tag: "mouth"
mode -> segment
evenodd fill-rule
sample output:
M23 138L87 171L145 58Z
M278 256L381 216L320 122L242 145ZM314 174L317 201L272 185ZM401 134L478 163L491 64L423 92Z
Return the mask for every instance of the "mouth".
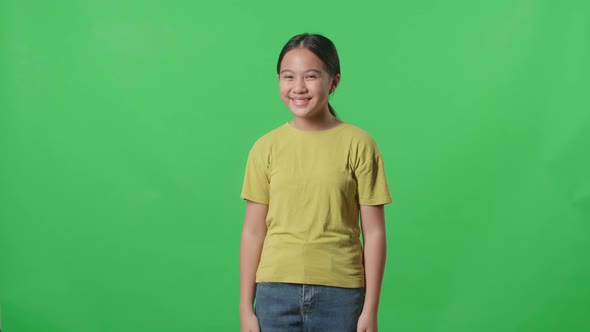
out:
M304 106L308 104L311 98L301 98L297 97L299 98L290 98L294 105L299 106Z

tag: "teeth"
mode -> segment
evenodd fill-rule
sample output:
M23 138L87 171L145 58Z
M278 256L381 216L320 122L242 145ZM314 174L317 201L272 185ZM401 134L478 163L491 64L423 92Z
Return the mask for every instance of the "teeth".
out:
M307 104L307 100L294 100L294 104L297 105L298 105L302 106Z
M307 103L310 99L311 98L303 98L305 99L297 98L292 98L293 102L296 104L303 104Z

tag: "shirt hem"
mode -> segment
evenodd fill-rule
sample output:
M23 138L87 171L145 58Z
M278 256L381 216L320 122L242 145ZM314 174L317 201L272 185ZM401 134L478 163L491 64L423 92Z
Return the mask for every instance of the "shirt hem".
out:
M248 200L257 203L268 205L269 203L268 201L260 198L259 197L255 197L247 195L243 195L240 197L244 200Z
M392 203L392 199L388 198L379 198L381 199L364 200L360 201L359 199L359 204L362 205L383 205Z
M287 277L275 277L273 278L256 278L256 283L274 283L272 282L281 283L303 284L310 285L318 285L335 287L348 288L365 288L365 283L364 279L353 281L340 282L332 280L313 278L302 278L302 279Z

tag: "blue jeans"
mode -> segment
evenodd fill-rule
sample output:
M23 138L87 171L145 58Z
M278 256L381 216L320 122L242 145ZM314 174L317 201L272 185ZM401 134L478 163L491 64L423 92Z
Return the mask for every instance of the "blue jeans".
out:
M315 285L290 284L286 283L257 283L255 297L256 301L255 311L262 332L353 332L357 330L357 323L364 303L365 293L365 288L345 288Z

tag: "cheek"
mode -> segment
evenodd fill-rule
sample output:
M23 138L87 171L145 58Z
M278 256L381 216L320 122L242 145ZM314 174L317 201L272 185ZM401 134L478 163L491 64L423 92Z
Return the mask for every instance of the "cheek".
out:
M279 84L279 89L281 96L287 95L289 93L290 89L290 87L286 84Z
M330 86L322 82L319 82L310 87L316 94L324 95L328 95L329 93Z

